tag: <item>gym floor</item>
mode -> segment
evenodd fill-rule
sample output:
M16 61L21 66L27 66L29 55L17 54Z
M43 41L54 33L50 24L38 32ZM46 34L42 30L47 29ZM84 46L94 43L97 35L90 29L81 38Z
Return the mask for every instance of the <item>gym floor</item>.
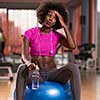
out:
M81 87L81 100L100 100L100 73L96 73L95 71L80 71L81 73L81 78L82 82ZM15 88L16 76L16 72L14 75L14 80L12 82L9 80L2 80L4 79L0 80L0 100L14 100L13 97L13 92Z

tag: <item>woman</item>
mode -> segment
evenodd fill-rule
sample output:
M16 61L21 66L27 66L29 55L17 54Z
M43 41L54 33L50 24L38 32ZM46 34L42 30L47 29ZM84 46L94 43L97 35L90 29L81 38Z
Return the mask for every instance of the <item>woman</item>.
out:
M37 66L38 68L42 79L46 78L45 79L45 80L54 81L66 84L67 81L70 80L71 88L73 96L73 100L80 100L80 76L79 71L76 65L71 63L61 68L57 69L54 59L54 57L56 53L57 46L59 43L64 46L70 49L74 49L75 48L75 44L73 39L68 30L67 21L67 13L65 9L61 4L54 3L48 2L50 3L45 3L45 4L39 7L39 9L37 9L37 17L39 22L42 26L43 27L38 27L32 28L26 31L23 37L22 54L22 59L24 63L25 64L21 64L18 70L17 80L16 85L16 100L23 100L24 92L25 89L27 84L31 82L31 79L32 73ZM66 36L64 36L60 33L56 31L58 29L62 28L63 28L65 32ZM46 76L44 75L43 77L43 72L45 73L46 71Z

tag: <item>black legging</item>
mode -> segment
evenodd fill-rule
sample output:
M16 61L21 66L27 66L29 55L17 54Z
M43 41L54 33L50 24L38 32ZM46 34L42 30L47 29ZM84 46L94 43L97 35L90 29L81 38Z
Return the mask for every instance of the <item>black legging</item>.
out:
M80 81L81 81L80 77L80 73L78 67L74 64L71 63L63 67L58 69L54 69L46 71L46 76L47 74L46 78L47 76L46 80L59 82L62 83L67 83L68 80L70 80L71 90L72 90L73 100L80 100L80 84L81 86ZM18 69L17 77L16 88L16 100L24 100L24 92L27 84L31 83L32 79L32 71L29 71L26 66L25 64L21 64ZM41 71L40 72L41 74Z

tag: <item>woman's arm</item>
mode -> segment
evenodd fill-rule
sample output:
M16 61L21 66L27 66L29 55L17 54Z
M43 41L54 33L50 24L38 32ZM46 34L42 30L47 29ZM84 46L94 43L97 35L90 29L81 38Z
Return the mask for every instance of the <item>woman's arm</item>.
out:
M29 41L24 37L23 36L22 47L22 53L21 57L23 62L26 64L30 63L30 58L28 53L29 47Z
M65 23L61 15L56 11L55 12L57 16L58 17L63 29L64 29L66 36L67 37L62 38L60 42L61 42L61 44L70 49L74 49L76 46L73 38L70 33L68 29L68 27Z
M29 69L30 70L35 69L36 65L33 63L31 63L31 61L29 53L29 41L24 37L23 36L22 49L22 53L21 58L24 64L25 63Z
M64 26L63 28L65 32L66 36L66 37L61 40L61 44L65 45L64 46L69 48L70 49L75 49L76 45L75 46L75 42L69 31L67 26Z

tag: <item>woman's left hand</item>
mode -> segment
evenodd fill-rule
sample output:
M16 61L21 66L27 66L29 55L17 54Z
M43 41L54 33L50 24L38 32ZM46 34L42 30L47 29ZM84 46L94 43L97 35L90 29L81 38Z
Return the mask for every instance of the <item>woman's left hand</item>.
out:
M57 16L62 26L63 27L67 26L66 25L62 16L56 11L55 12L55 13Z

